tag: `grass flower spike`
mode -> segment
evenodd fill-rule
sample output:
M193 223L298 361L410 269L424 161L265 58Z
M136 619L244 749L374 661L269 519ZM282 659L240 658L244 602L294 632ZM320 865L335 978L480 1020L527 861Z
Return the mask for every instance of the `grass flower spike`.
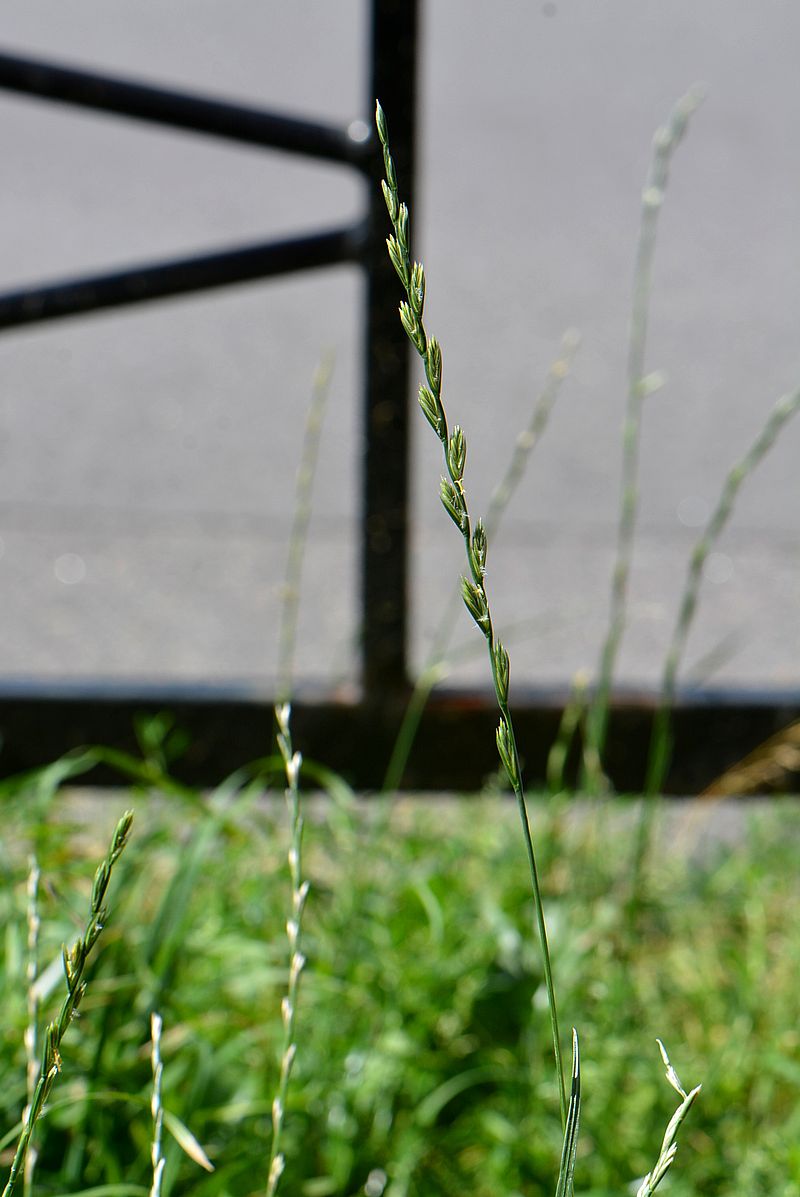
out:
M290 916L285 924L289 946L289 977L287 991L281 1002L281 1012L284 1035L278 1089L272 1104L273 1135L267 1174L267 1197L274 1197L285 1166L285 1157L280 1149L289 1084L296 1053L295 1028L300 976L306 962L301 950L302 920L310 882L301 880L303 821L300 805L299 774L302 761L301 755L293 750L290 726L291 707L287 702L274 708L278 730L277 742L284 764L287 787L285 792L287 807L291 822L291 841L288 857L292 892Z
M580 339L576 330L570 329L563 335L559 357L550 366L544 385L536 400L527 424L516 437L508 463L490 498L483 524L487 539L497 530L513 496L523 477L533 451L538 446L545 431L562 383L569 373ZM391 792L399 788L405 767L425 707L433 687L449 672L448 649L460 595L460 587L454 590L449 601L443 606L437 628L432 638L428 659L420 674L415 678L412 694L402 720L381 789ZM422 387L419 398L423 411L431 410L427 387ZM438 421L433 425L438 437Z
M469 574L461 578L462 596L467 609L486 640L500 717L497 733L498 752L517 799L528 858L551 1022L558 1089L564 1126L567 1121L567 1101L556 1004L542 900L522 780L522 770L508 703L509 671L508 654L495 637L485 583L488 544L484 525L479 520L473 532L463 480L467 455L467 442L464 432L457 424L450 433L442 398L442 351L437 339L426 332L423 321L426 285L423 264L412 261L410 252L408 207L399 199L396 171L390 152L386 119L379 102L376 106L376 124L383 155L385 177L381 184L393 232L386 241L389 256L407 295L400 305L400 317L404 330L423 361L426 380L418 394L420 409L442 445L446 473L440 481L440 495L444 508L464 539Z
M21 1169L25 1162L33 1133L57 1076L62 1069L61 1046L67 1030L77 1011L86 989L84 974L88 958L100 935L107 918L107 910L104 903L113 867L126 845L133 820L133 812L129 811L122 816L115 829L107 855L96 871L93 883L88 921L83 935L78 938L70 949L62 948L62 955L67 991L57 1018L48 1025L44 1033L41 1066L31 1100L28 1105L22 1129L2 1197L10 1197Z

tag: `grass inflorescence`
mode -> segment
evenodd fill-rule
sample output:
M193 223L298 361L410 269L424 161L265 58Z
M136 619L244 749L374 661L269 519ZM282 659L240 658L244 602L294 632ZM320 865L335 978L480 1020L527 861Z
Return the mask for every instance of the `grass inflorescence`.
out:
M555 1197L572 1197L577 1153L581 1103L581 1076L578 1032L573 1028L571 1089L568 1102L562 1061L556 999L542 897L522 777L522 767L509 706L510 662L508 652L496 638L485 583L488 538L484 524L479 519L473 532L464 484L467 444L464 432L457 424L450 433L442 395L442 352L439 343L427 333L423 320L426 283L423 265L411 259L408 209L399 199L395 168L390 151L386 119L379 102L376 106L376 123L384 161L383 195L394 232L387 240L388 253L408 297L400 304L400 319L406 334L424 363L427 385L421 384L418 394L420 409L442 445L446 470L440 484L440 496L445 510L463 536L470 574L461 577L461 591L466 608L485 637L500 717L496 738L499 756L517 800L528 858L551 1027L564 1134ZM642 353L634 358L631 370L637 376L631 391L634 406L626 421L632 436L628 477L625 481L619 562L614 579L620 583L612 599L612 627L603 657L603 676L589 720L596 724L597 741L587 738L587 760L599 759L599 745L604 734L603 684L609 683L621 631L636 504L634 484L639 403L646 390L641 374L644 335L641 331ZM637 1197L651 1197L672 1164L677 1150L676 1134L700 1090L685 1094L659 1040L670 1083L680 1092L684 1102L668 1124L656 1166L644 1179ZM687 100L677 111L657 153L653 187L661 196L666 179L669 153L682 134L692 108ZM644 237L642 275L648 276L652 237Z
M122 817L115 828L107 854L96 871L91 893L88 919L84 931L73 943L70 949L62 948L62 961L67 990L57 1016L44 1030L41 1063L25 1112L21 1131L2 1197L11 1197L20 1171L24 1166L33 1135L56 1079L62 1068L61 1047L67 1031L77 1012L86 991L85 972L90 955L103 929L107 916L105 901L112 870L126 846L133 819L132 811L128 811Z
M488 542L497 530L513 496L524 475L533 452L538 446L546 429L562 383L569 373L581 339L576 330L570 329L563 335L560 354L551 365L544 385L535 402L529 421L515 439L507 466L491 495L483 524ZM433 636L427 662L414 683L413 690L399 727L384 779L382 789L390 793L399 788L407 761L427 702L434 687L447 676L449 665L448 653L456 609L461 600L460 589L456 589L448 602L443 605L442 613Z
M303 916L310 883L302 878L302 860L303 818L300 806L299 779L302 757L292 747L289 704L282 704L275 711L278 728L278 746L285 767L286 783L286 801L290 819L291 838L288 856L291 890L290 910L286 925L289 948L288 989L281 1002L283 1037L278 1088L272 1104L272 1140L267 1175L267 1197L274 1197L285 1166L285 1157L281 1149L281 1142L290 1080L297 1050L296 1029L300 977L306 962L301 946Z
M557 1084L564 1126L567 1122L567 1101L557 1009L543 903L523 783L522 767L509 704L510 668L509 654L495 634L485 581L488 541L486 529L480 518L473 529L464 485L467 445L464 430L456 424L451 433L442 399L442 350L436 338L428 336L423 321L426 282L422 263L411 261L408 207L400 201L395 167L390 152L386 117L378 103L376 107L376 124L383 152L385 176L381 187L394 233L387 239L388 253L408 297L400 304L400 319L406 334L423 361L427 383L420 386L418 396L420 409L442 445L446 474L440 481L441 504L463 537L469 573L461 578L461 593L466 608L485 638L500 717L496 735L498 753L516 798L526 848L550 1014Z
M628 363L628 388L623 430L622 476L616 556L612 577L609 625L600 656L596 694L590 708L586 726L586 759L585 784L595 792L603 786L602 755L607 729L608 713L616 661L625 627L628 589L638 512L638 468L643 408L647 397L662 384L660 374L646 374L647 327L659 214L663 205L672 156L685 135L690 120L702 97L700 89L694 88L677 104L668 121L655 135L650 176L642 194L642 212L635 268Z

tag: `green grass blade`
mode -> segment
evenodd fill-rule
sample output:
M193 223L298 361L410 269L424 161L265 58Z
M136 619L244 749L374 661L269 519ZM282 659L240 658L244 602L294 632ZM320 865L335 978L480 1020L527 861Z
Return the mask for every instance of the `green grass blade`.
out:
M658 1158L654 1167L643 1179L637 1191L636 1197L651 1197L671 1167L677 1152L677 1134L685 1118L701 1090L699 1085L687 1093L683 1087L672 1065L662 1042L657 1040L669 1083L681 1097L682 1101L672 1116L666 1128Z
M320 438L333 370L333 354L329 351L323 357L314 374L311 397L306 416L300 462L297 472L293 515L281 603L276 694L278 704L290 701L293 687L295 650L296 646L303 566L311 516L313 487L317 471Z
M555 1197L572 1197L579 1129L581 1097L580 1059L577 1030L573 1028L573 1047L571 1091L559 1173Z

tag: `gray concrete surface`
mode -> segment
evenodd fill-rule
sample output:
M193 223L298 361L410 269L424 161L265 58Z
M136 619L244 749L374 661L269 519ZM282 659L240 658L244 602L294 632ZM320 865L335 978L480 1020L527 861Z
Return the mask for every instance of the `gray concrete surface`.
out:
M746 0L513 3L431 0L424 5L420 199L414 217L429 283L429 325L444 344L447 407L468 433L470 496L476 512L483 507L567 326L580 328L584 342L549 429L490 555L490 581L499 623L512 628L514 673L529 682L563 681L596 661L605 624L616 518L628 316L640 197L653 132L690 84L702 80L709 94L676 158L660 229L648 360L669 382L648 405L642 459L642 515L621 677L650 683L658 676L690 548L731 464L753 440L776 397L800 384L800 259L797 47L800 9L790 0L755 6ZM315 363L328 346L337 354L308 552L298 663L301 679L342 680L354 675L358 440L357 273L343 269L5 335L0 346L0 674L15 676L271 682L276 660L276 629L303 416ZM306 229L353 215L363 200L356 183L340 170L0 95L0 279L4 286ZM363 3L121 0L9 0L0 16L0 43L7 48L346 122L367 113ZM800 419L743 491L733 525L713 559L686 668L720 647L715 681L795 687L800 680ZM414 440L414 655L422 660L444 591L460 566L459 547L438 504L436 444L420 421ZM478 654L463 661L457 676L484 678ZM472 639L465 616L455 640Z

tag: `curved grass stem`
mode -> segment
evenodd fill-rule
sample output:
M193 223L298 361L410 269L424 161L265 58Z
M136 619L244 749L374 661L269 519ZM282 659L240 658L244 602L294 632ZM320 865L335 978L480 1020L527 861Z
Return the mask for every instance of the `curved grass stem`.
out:
M479 519L473 530L463 482L468 442L458 424L450 431L442 399L442 352L436 337L429 337L422 322L426 282L422 265L411 258L409 236L409 213L405 204L400 202L394 163L390 153L385 116L379 102L376 106L376 124L383 153L385 177L381 185L394 234L387 239L388 253L407 295L400 307L400 319L408 337L423 361L426 381L420 388L418 398L423 414L442 444L445 468L439 488L442 505L463 536L468 570L461 580L461 595L470 615L485 637L500 716L497 732L497 749L517 800L529 867L551 1025L557 1085L560 1101L562 1122L566 1127L568 1108L556 1004L545 918L522 778L522 769L508 701L510 665L507 651L495 637L489 603L484 583L488 542L485 524Z
M282 596L278 642L277 701L279 705L290 701L292 695L302 572L312 510L312 492L316 474L322 426L330 388L334 361L332 352L328 352L323 357L314 373L311 396L306 414L300 463L297 470L294 507Z

